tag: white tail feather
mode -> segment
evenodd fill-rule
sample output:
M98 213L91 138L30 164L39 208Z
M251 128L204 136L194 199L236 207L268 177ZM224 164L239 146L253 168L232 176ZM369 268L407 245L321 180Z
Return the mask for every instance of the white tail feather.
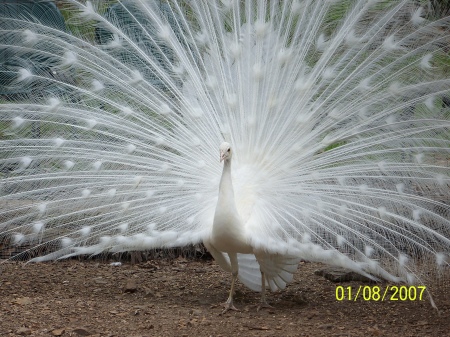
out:
M119 2L107 11L96 2L67 1L70 26L65 29L25 16L16 19L1 13L3 45L12 63L5 73L16 77L2 87L7 93L0 105L0 240L7 245L29 245L23 255L37 261L87 254L139 250L195 244L210 239L221 171L217 153L218 145L225 139L234 146L233 175L237 209L245 221L245 231L254 250L268 253L274 260L259 263L272 289L281 289L289 282L299 258L344 266L373 278L380 277L394 281L419 282L430 269L447 267L450 253L449 169L450 145L448 46L450 18L435 16L405 0L380 4L376 1L235 1L151 2ZM261 289L254 257L240 257L242 281L253 290ZM218 251L219 264L229 269L229 261Z

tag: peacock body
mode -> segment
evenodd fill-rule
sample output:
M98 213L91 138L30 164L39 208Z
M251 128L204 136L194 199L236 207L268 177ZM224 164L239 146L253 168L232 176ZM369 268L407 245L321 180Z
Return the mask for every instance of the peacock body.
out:
M449 166L450 152L450 71L449 66L450 18L410 1L204 1L123 1L107 7L103 2L66 1L59 5L68 27L41 22L36 16L1 14L1 46L8 56L8 70L3 72L13 79L4 87L21 95L4 94L0 107L0 239L3 245L28 247L19 255L37 262L74 256L181 246L203 242L220 265L253 290L282 289L290 281L300 258L345 267L374 278L414 284L424 282L429 272L448 268L450 252ZM224 140L230 143L233 158L220 165L217 149Z

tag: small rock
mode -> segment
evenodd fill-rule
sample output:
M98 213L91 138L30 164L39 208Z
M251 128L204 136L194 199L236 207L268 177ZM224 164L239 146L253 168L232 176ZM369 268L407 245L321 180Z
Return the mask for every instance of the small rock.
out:
M145 297L155 297L155 293L153 292L154 291L148 288L144 288L145 292L144 298Z
M25 336L26 335L31 335L32 332L31 329L24 327L19 328L16 332L17 335Z
M97 277L99 278L95 278L94 281L96 284L106 284L109 282L107 281L101 277Z
M297 304L302 305L307 304L308 302L306 297L305 294L301 293L300 294L296 294L292 297L292 301Z
M76 328L72 331L81 336L89 336L93 334L87 330L87 329L83 327L80 327Z
M332 329L333 327L333 325L331 324L323 324L319 325L319 328L322 329Z
M307 314L307 318L310 319L314 318L315 317L320 315L320 312L316 311L311 311Z
M265 331L270 330L270 328L266 326L261 326L247 325L243 325L246 327L250 330L258 330Z
M378 327L376 324L374 327L369 327L368 330L373 336L380 336L382 332Z
M66 329L54 329L56 330L52 330L51 332L53 336L62 336L64 334L65 330Z
M336 283L341 282L356 281L369 283L373 283L374 281L362 275L356 273L347 269L338 267L330 267L325 269L317 270L314 273L315 275L322 276L326 279L332 282Z
M128 279L124 288L124 292L127 293L133 293L137 291L137 286L136 281L132 279Z
M148 306L144 305L138 305L133 307L135 308L133 309L138 310L147 310L148 308Z
M416 324L416 325L421 326L428 325L428 322L425 320L421 320L423 321L418 321Z
M23 297L21 298L16 298L13 302L20 305L25 305L32 304L33 302L33 300L29 297Z
M200 316L202 313L202 311L197 309L191 309L189 312L190 315L196 316Z

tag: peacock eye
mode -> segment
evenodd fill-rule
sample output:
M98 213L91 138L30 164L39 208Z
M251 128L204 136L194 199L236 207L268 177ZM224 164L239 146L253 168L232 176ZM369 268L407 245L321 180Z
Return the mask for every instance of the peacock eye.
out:
M230 149L228 149L227 152L230 152Z

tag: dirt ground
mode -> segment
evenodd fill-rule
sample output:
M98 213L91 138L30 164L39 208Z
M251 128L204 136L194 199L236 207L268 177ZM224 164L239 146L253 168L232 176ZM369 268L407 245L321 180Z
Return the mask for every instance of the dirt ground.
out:
M274 308L255 311L260 295L247 289L241 284L237 284L236 305L242 311L220 315L222 310L219 304L226 300L231 275L224 272L211 260L187 259L179 257L175 259L158 259L137 264L123 263L119 266L110 265L111 261L73 260L36 264L25 264L21 262L6 262L0 265L0 336L128 336L133 337L156 336L400 336L450 336L450 281L444 282L432 293L440 314L433 308L425 295L423 300L387 300L393 293L388 292L384 301L364 300L360 294L356 301L336 301L336 288L341 285L347 293L347 287L352 286L353 298L359 286L366 287L366 298L375 285L380 287L382 293L388 284L370 284L354 281L335 284L313 273L324 266L311 263L301 263L292 283L283 292L269 293L268 300Z

